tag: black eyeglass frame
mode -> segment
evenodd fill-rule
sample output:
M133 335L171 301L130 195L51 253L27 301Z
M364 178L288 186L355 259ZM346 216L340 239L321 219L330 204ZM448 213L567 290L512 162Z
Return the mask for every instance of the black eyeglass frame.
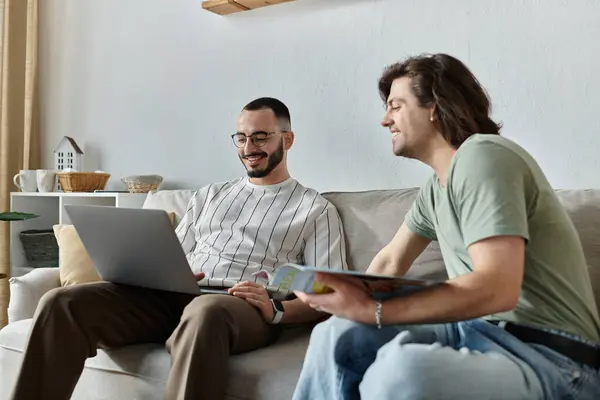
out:
M231 135L232 141L236 147L241 148L246 145L246 141L240 145L238 143L237 138L242 137L246 139L250 138L254 146L259 147L263 147L268 141L271 136L280 133L285 133L289 131L267 132L261 131L257 131L250 135L246 135L240 132L237 132ZM258 143L257 135L265 135L263 143Z

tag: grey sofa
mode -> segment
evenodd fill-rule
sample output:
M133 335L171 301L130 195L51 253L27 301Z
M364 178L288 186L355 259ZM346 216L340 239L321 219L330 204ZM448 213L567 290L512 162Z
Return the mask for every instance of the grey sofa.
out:
M169 356L162 346L142 344L113 351L100 351L96 357L88 360L73 398L89 400L94 399L161 399L164 385L170 366ZM390 240L403 220L404 216L414 199L418 189L408 189L324 194L337 206L343 221L348 245L348 260L352 268L364 270L378 250ZM273 345L267 348L232 357L228 395L229 399L248 399L275 400L290 399L301 369L311 327L287 327L280 339ZM39 269L19 278L11 278L11 302L9 310L9 324L0 331L0 399L7 399L15 378L36 304L42 294L60 284L57 269ZM597 301L600 305L600 190L570 190L557 192L578 229L586 255ZM420 257L408 273L412 277L442 279L446 277L442 258L437 244L432 243ZM149 196L144 207L159 208L181 215L192 191L161 191Z

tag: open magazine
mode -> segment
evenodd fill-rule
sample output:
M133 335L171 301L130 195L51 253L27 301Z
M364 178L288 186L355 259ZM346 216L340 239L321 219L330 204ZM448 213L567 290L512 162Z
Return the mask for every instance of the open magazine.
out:
M317 272L336 275L356 277L360 279L371 292L385 292L394 291L402 289L409 291L421 289L442 283L441 281L429 280L419 280L394 276L368 274L359 271L343 270L336 270L306 266L290 263L278 268L274 273L269 273L262 271L256 274L268 280L268 286L273 287L277 287L279 290L289 292L294 291L298 291L310 294L320 294L332 292L332 289L319 283L314 279Z

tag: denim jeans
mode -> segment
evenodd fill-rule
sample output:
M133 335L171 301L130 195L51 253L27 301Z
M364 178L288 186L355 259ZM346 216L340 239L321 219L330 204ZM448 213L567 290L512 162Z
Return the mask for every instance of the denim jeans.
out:
M522 342L501 328L481 319L449 324L375 327L334 317L316 326L313 331L301 374L293 398L299 400L371 399L375 400L398 399L529 399L600 399L600 372L586 365L580 364L544 346Z

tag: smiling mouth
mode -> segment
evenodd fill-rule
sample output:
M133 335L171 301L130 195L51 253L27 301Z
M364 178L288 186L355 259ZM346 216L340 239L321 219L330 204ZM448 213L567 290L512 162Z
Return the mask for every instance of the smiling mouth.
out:
M256 155L258 154L254 154L252 155L244 156L243 159L248 161L247 162L252 166L257 165L263 158L267 158L265 154Z

